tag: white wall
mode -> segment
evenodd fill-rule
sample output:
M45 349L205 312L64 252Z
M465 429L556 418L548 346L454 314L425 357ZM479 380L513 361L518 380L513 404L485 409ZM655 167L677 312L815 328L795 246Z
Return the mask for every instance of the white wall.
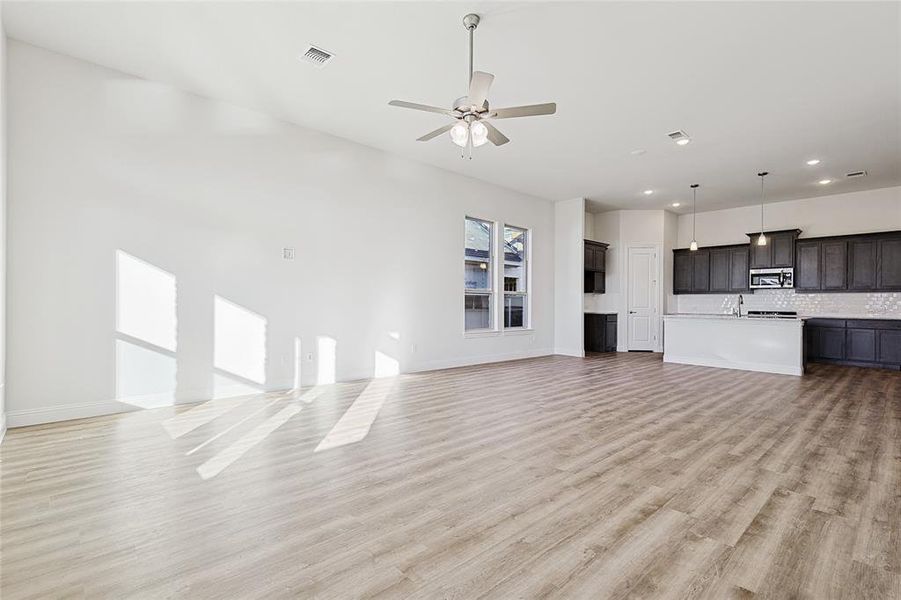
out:
M801 238L897 230L901 230L901 186L843 194L767 204L764 208L764 229L771 230L798 228L802 230ZM841 316L901 316L901 293L796 294L793 290L764 290L745 295L745 309L794 310L804 315ZM760 230L760 205L697 214L697 238L700 246L750 242L746 233ZM668 307L669 312L708 313L730 313L736 306L737 294L675 295L675 302ZM679 216L678 247L687 247L691 239L691 214Z
M342 380L370 377L379 365L408 371L552 353L554 344L554 209L551 203L387 154L363 146L17 42L9 42L9 321L8 404L10 424L20 425L261 389L292 388L298 364L303 385L331 380L330 346L336 349L334 377ZM466 214L532 228L532 332L474 338L463 337L463 221ZM282 247L294 247L295 261L281 259ZM573 238L581 246L581 218Z
M7 179L6 108L7 86L7 39L3 25L2 10L0 10L0 440L3 439L7 424L6 397L6 289L7 269L6 265L7 245Z
M584 356L584 333L582 303L584 284L584 249L583 236L585 232L585 202L582 197L554 203L555 246L554 255L554 306L555 340L554 347L556 353L573 356Z
M894 187L768 204L764 205L764 228L768 231L797 228L802 230L801 237L815 237L894 230L901 230L901 187ZM748 243L746 233L760 231L760 206L756 205L708 212L698 212L697 217L697 237L699 244L703 246ZM691 242L692 218L690 213L679 217L678 247L685 248Z

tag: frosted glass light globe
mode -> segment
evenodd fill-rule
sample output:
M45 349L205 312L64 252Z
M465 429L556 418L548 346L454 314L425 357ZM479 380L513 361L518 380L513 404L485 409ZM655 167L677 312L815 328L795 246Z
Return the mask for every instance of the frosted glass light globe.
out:
M467 123L460 121L451 128L449 132L452 142L460 147L464 147L467 145L469 133L469 129Z
M474 121L470 126L470 133L472 137L472 143L474 147L479 147L487 142L488 130L484 124L478 121Z

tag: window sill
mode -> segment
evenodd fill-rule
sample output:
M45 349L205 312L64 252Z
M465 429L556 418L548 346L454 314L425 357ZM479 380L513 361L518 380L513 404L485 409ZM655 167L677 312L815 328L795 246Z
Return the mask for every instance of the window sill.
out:
M508 328L503 330L503 335L529 335L534 333L534 329L530 328Z
M498 330L490 329L485 329L481 330L470 330L464 332L464 338L474 338L495 337L500 335L500 332Z

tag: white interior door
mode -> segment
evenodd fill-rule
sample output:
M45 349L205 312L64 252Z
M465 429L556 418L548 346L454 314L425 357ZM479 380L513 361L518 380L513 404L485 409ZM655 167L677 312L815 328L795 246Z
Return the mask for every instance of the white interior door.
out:
M657 323L657 260L656 249L651 247L630 247L628 251L627 336L628 350L653 351L656 347Z

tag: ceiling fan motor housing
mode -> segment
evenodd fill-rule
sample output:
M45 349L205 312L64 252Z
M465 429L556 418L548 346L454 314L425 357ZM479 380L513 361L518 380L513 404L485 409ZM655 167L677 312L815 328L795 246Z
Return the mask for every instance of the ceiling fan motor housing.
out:
M453 109L462 114L483 114L489 112L489 104L487 100L485 100L481 108L476 108L470 101L468 96L464 96L455 100L453 104Z

